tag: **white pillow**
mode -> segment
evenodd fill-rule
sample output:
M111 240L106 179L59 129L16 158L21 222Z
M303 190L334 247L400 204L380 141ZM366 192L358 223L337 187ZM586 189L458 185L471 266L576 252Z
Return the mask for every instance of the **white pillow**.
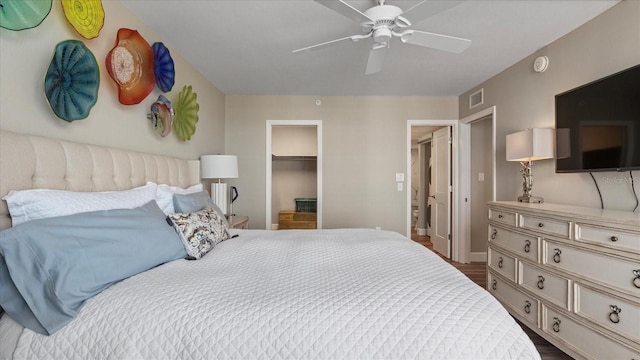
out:
M193 185L185 189L180 187L163 184L157 184L157 190L155 199L159 206L163 211L167 215L175 212L173 202L173 194L189 194L199 192L203 190L203 186L200 182L199 184Z
M12 220L12 227L30 220L76 214L84 212L117 209L129 209L142 206L155 198L157 185L149 182L147 185L123 191L89 192L80 192L46 189L12 190L3 198L7 203Z

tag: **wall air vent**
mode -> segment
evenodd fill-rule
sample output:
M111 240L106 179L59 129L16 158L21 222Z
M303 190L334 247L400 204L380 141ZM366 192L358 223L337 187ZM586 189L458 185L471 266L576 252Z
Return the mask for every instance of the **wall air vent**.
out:
M473 109L473 108L483 104L484 100L483 93L483 88L480 89L474 92L469 95L469 109Z

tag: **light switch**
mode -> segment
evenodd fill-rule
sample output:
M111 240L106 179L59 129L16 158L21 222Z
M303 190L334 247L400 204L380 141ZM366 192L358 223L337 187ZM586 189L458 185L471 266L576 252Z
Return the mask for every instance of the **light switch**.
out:
M485 176L483 175L486 175L482 172L481 172L479 173L478 174L478 181L481 182L485 181Z
M404 177L404 173L396 173L396 181L399 182L403 182L405 180Z
M403 184L402 182L398 182L397 185L397 191L403 191Z

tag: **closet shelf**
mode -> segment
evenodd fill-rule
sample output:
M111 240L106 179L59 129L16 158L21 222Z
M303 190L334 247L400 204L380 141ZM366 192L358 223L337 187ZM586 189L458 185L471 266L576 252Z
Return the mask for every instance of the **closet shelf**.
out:
M272 160L275 161L315 161L317 160L317 156L308 156L282 155L278 155L272 154Z

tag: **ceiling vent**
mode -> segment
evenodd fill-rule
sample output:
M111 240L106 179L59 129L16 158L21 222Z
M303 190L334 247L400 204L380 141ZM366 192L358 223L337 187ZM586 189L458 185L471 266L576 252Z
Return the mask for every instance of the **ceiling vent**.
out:
M469 95L469 109L472 109L478 106L483 104L484 100L483 93L483 88L480 89L474 92Z

